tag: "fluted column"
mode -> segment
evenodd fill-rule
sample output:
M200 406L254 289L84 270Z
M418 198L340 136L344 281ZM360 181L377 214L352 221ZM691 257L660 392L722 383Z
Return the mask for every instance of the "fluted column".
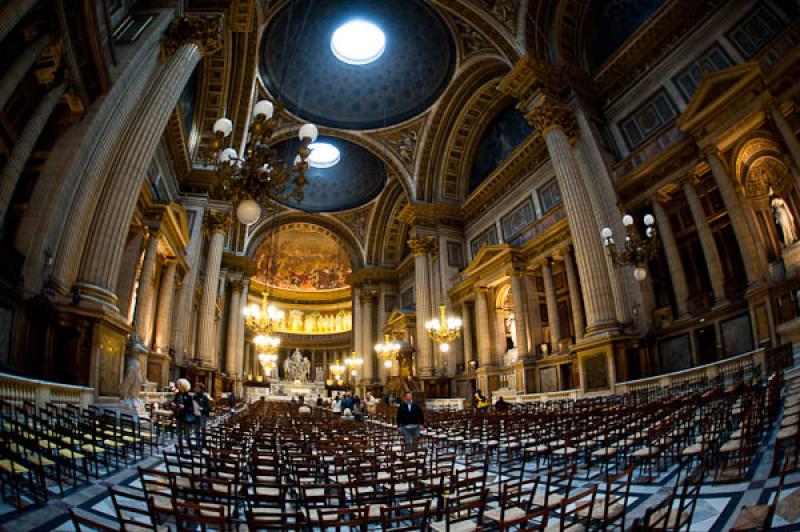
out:
M462 305L462 318L463 357L464 371L469 371L470 367L470 361L473 360L472 326L471 314L468 305L465 301Z
M418 237L409 240L408 243L414 255L415 269L416 322L417 342L417 375L421 377L429 377L434 375L432 343L425 329L425 322L432 318L431 305L431 287L427 256L435 244L435 237Z
M796 180L800 169L800 142L782 112L779 104L775 103L769 107L770 116L786 146L797 171L794 172Z
M170 347L172 310L175 290L175 280L177 269L177 261L174 259L168 259L165 264L162 272L158 303L156 324L155 343L156 351L167 354Z
M238 377L237 356L239 341L239 333L240 325L239 312L241 309L241 297L243 288L241 280L230 280L230 300L229 305L227 334L226 351L226 372L229 378L234 379Z
M566 130L574 130L574 120L570 112L549 97L540 98L539 104L526 116L544 137L564 203L572 238L576 252L576 261L581 282L587 323L586 334L606 332L616 329L616 316L605 254L599 234L600 229L594 217L590 196L583 184L572 154L570 142Z
M65 91L66 85L62 83L46 94L26 123L17 139L11 152L0 173L0 225L3 224L14 192L27 162L39 138ZM126 233L122 233L123 239Z
M236 373L244 379L244 365L246 349L245 340L245 321L244 312L248 304L249 285L250 279L244 279L242 282L242 289L239 302L239 307L236 312L237 323L236 364Z
M207 254L202 294L198 314L197 345L196 355L203 365L217 367L215 339L216 302L217 298L221 262L223 251L225 236L230 220L228 214L211 211L207 216L207 224L210 230L210 236Z
M515 336L514 340L518 355L521 357L529 354L527 324L527 316L525 310L525 303L526 299L523 280L525 273L524 269L514 269L511 273L511 287L515 328Z
M715 147L709 146L704 151L713 176L717 184L726 207L740 250L749 286L761 280L766 266L764 253L759 252L743 207L732 181L720 158L719 154Z
M555 352L559 351L560 333L561 335L560 317L558 313L557 298L553 280L552 267L552 261L549 257L542 265L542 269L546 302L548 317L548 323L550 334L551 351Z
M0 41L4 40L10 32L31 9L37 4L38 0L9 0L0 11Z
M152 231L149 236L147 243L139 280L133 326L141 341L149 348L150 346L150 336L152 328L152 314L151 310L153 305L155 292L154 285L155 268L160 234L156 231Z
M481 367L489 367L493 366L494 362L492 354L492 343L490 333L488 303L488 288L476 287L475 300L476 339L478 351L478 359Z
M220 47L221 19L204 19L196 17L176 19L172 24L162 47L168 59L159 71L126 134L111 166L109 176L100 198L86 244L78 282L75 287L83 299L114 307L117 299L112 289L115 285L125 235L149 167L164 130L181 93L204 53L212 53Z
M658 201L652 201L653 212L662 244L664 249L666 259L672 282L673 291L675 296L678 316L680 318L688 315L688 285L685 272L680 254L671 224L662 204Z
M540 346L543 342L542 326L539 294L534 275L527 275L525 279L527 302L527 312L529 320L529 325L528 329L530 338L531 348L531 354L539 353Z
M130 313L133 309L130 308L138 269L140 262L145 233L146 229L139 227L132 231L127 243L121 270L116 289L118 296L119 309L121 314L132 321L133 317Z
M701 244L709 275L712 286L713 295L716 304L721 304L726 302L724 274L714 237L701 202L693 185L688 180L683 185L683 190L690 208L695 224Z
M580 294L580 285L573 256L573 250L569 248L564 251L564 262L567 279L573 323L576 341L582 340L585 325Z
M50 42L50 38L48 34L42 34L34 41L30 43L5 73L0 80L0 110L4 109L9 99L33 65L40 56Z
M362 307L362 322L363 334L362 339L363 345L362 349L364 362L363 373L363 379L367 382L374 382L376 379L375 354L374 349L373 314L373 301L375 296L374 292L365 290L361 294L360 299Z

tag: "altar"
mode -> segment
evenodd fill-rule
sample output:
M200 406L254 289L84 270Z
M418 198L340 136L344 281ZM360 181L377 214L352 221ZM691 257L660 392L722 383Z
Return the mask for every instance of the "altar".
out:
M310 379L311 363L297 348L283 363L283 378L275 378L270 381L269 386L248 386L246 392L249 401L263 397L270 401L280 398L287 400L301 396L307 399L315 399L317 395L326 396L327 393L324 380L318 378L314 380ZM280 376L276 370L276 376Z

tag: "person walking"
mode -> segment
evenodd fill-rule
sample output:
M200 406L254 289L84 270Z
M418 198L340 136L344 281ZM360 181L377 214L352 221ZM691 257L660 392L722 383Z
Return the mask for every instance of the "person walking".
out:
M205 391L205 386L199 382L195 384L193 401L196 402L195 413L198 417L198 421L195 427L195 435L196 445L202 445L202 436L204 438L207 421L213 404L213 400Z
M193 408L194 402L190 392L191 388L191 384L188 380L181 378L176 383L177 390L173 398L171 405L176 425L176 444L181 447L184 443L189 446L191 435L191 429L199 422Z
M424 414L420 406L413 401L413 395L411 391L406 391L403 396L404 402L398 406L396 421L404 436L405 441L407 448L415 445L420 436L420 432L424 427Z

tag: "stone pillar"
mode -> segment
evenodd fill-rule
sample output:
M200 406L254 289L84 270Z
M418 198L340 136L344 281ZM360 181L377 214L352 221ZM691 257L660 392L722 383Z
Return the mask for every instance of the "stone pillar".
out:
M231 219L227 213L209 211L207 218L207 224L210 231L210 235L205 268L205 277L198 315L197 344L196 355L203 365L217 367L215 338L216 304L218 289L221 262L226 232Z
M469 309L469 305L465 302L462 305L462 319L463 357L464 371L470 371L470 363L473 359L472 326L472 321Z
M122 264L122 269L119 276L116 291L118 298L119 310L124 317L132 321L133 317L130 315L132 310L130 307L138 269L141 259L142 248L145 232L145 228L138 227L132 230L127 243Z
M574 119L569 111L549 97L541 97L539 102L526 117L541 133L544 137L562 196L576 253L576 259L582 287L587 324L586 331L587 335L616 330L616 316L605 254L599 233L600 228L594 218L591 199L582 181L573 158L567 130L574 130Z
M327 380L328 374L329 358L329 354L327 350L326 349L323 353L323 374L324 380Z
M708 223L706 215L701 202L693 185L688 180L683 187L695 224L701 244L711 283L715 302L718 305L726 302L726 298L724 284L724 274L716 245L712 231Z
M352 305L353 310L352 317L352 341L353 343L350 351L359 351L363 350L363 322L362 311L360 299L362 288L353 286L352 297L353 304Z
M38 2L38 0L9 0L0 11L0 41L4 40L6 36L10 33L19 22Z
M567 248L564 252L564 263L566 272L574 330L576 342L582 340L585 325L580 294L580 285L573 257L573 249Z
M188 249L186 255L188 270L183 277L177 296L172 324L173 338L171 343L175 353L175 364L183 364L185 355L189 355L193 350L195 344L191 335L196 324L193 319L194 315L195 290L201 261L203 246L203 233L202 224L196 222L191 230ZM199 219L204 215L203 210L192 210Z
M408 243L414 255L415 269L416 322L417 342L417 377L429 377L434 375L432 343L425 329L425 322L432 319L431 302L431 287L427 256L435 244L435 237L419 237L410 239Z
M244 368L244 364L247 352L245 328L246 326L245 321L244 312L248 304L249 284L250 280L246 278L242 281L242 290L240 296L239 307L236 315L237 321L236 370L241 377L243 382L245 373Z
M755 240L739 197L732 181L720 158L719 154L715 147L709 146L704 150L713 176L717 184L724 202L739 246L749 286L762 280L766 266L764 253L758 253Z
M782 112L779 105L776 103L769 107L770 116L786 146L797 171L793 174L797 176L800 171L800 144L791 127ZM800 190L800 183L797 188Z
M669 219L661 203L653 200L652 205L653 211L661 241L662 242L675 296L678 316L679 319L688 315L688 286L685 272L680 254Z
M168 259L165 263L162 273L157 312L155 342L155 350L165 354L169 353L170 344L171 322L175 280L177 268L177 261L174 259Z
M151 345L150 341L152 326L152 314L151 310L153 305L155 292L154 281L158 247L160 236L157 231L151 231L148 239L140 275L139 281L133 325L136 332L141 340L148 349Z
M204 53L214 53L220 46L222 19L178 18L172 24L162 47L165 57L170 57L161 68L134 118L111 165L106 183L96 209L84 252L79 280L75 287L83 300L116 308L116 297L113 292L121 258L124 239L150 164L161 139L168 120L188 80Z
M488 288L476 287L475 302L476 339L478 350L478 358L480 367L485 368L492 367L494 363L492 349L492 342L490 334L488 303Z
M524 287L524 280L525 271L522 269L513 269L510 275L511 279L511 288L515 328L515 336L514 340L517 351L519 357L525 356L529 354L527 325L527 318L525 306L526 299Z
M558 352L561 332L560 319L558 312L556 292L554 286L552 270L552 261L549 257L542 265L542 269L546 302L548 317L548 324L550 332L550 346L552 352Z
M360 296L362 319L362 339L363 345L362 349L364 362L363 371L363 381L371 383L376 380L373 323L373 306L374 292L365 289Z
M17 138L12 150L0 173L0 226L4 221L14 192L27 162L39 138L65 91L66 85L62 83L46 94L28 120ZM128 219L128 225L125 229L129 227L130 219Z
M50 41L49 34L42 34L34 41L27 46L21 55L17 58L9 69L0 80L0 110L4 109L9 99L26 75L30 69L48 45Z
M239 374L238 357L239 341L241 298L243 287L241 280L236 279L230 281L230 297L228 319L225 366L228 377L234 380L238 379Z
M530 338L531 350L531 354L540 353L540 346L544 341L542 331L542 327L539 292L534 275L527 275L525 278L527 304L529 323L528 329Z

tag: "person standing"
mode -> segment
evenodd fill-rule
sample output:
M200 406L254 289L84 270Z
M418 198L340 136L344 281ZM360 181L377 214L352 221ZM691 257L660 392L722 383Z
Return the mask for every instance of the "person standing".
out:
M205 386L199 382L195 384L193 401L196 403L195 413L198 417L198 421L195 427L195 438L197 446L202 444L201 436L204 436L207 422L213 402L211 398L205 391Z
M403 396L404 402L398 407L396 419L398 425L404 435L405 441L408 446L414 445L420 436L420 432L424 427L424 414L419 405L414 402L412 392L406 391Z
M179 379L176 384L177 390L173 398L171 405L176 425L177 446L181 446L185 443L189 446L191 436L190 432L199 421L195 415L193 406L194 402L190 393L191 385L189 381L185 379Z

